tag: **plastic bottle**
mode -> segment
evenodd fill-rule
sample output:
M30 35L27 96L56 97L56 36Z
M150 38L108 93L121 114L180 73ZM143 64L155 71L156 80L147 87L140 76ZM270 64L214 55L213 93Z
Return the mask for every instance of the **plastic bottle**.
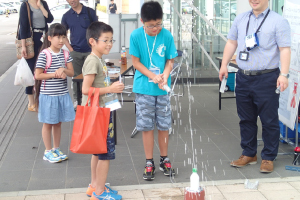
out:
M198 192L199 190L199 177L197 173L197 168L193 168L193 172L190 177L190 191Z
M173 95L173 91L172 90L168 85L164 85L163 87L166 92L170 93L170 95Z
M127 67L127 54L125 46L123 46L121 50L121 64L123 67Z

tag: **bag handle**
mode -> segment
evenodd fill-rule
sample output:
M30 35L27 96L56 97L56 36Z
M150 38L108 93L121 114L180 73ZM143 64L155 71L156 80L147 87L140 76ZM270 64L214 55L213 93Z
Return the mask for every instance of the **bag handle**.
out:
M91 106L94 107L99 107L99 98L100 88L98 88L90 87L88 95L88 98L85 106L88 106L88 103L91 99ZM93 93L94 89L95 91L93 95Z
M25 2L27 6L27 10L28 16L30 27L31 37L33 37L33 33L32 28L31 19L30 10L28 2L25 1ZM19 31L20 23L20 19L19 19L17 31L16 39L18 39Z

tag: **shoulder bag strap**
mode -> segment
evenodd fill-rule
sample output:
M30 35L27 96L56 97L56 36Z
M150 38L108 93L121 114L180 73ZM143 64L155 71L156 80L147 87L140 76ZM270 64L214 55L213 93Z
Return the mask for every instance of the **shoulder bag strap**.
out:
M33 32L32 28L31 19L30 10L28 2L25 2L27 6L28 17L30 26L31 36L32 38L33 36Z
M31 19L30 10L28 2L25 2L27 6L28 17L30 26L31 37L33 37L32 27L31 23ZM19 19L17 31L16 39L18 39L19 32L20 22L20 17Z
M91 24L93 21L93 20L90 13L90 9L91 8L87 7L86 6L88 14L90 22Z

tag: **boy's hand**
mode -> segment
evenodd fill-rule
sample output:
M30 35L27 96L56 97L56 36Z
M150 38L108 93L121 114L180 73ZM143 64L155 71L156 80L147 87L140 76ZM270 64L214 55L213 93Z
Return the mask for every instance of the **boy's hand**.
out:
M155 75L152 79L155 84L163 82L163 74L158 74L160 75Z
M110 88L111 93L122 93L122 92L124 88L124 84L119 82L119 81L115 82L110 86Z
M163 87L165 85L167 85L167 83L169 76L168 74L164 74L163 72L162 76L163 74L162 78L163 78L161 82L159 84L159 88L163 90L164 90Z

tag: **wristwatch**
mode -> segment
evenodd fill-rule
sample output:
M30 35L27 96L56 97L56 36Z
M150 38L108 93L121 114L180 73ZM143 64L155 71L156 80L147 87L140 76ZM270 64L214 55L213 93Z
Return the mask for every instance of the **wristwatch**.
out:
M281 71L279 75L281 76L285 76L283 77L289 78L289 74L281 73Z

